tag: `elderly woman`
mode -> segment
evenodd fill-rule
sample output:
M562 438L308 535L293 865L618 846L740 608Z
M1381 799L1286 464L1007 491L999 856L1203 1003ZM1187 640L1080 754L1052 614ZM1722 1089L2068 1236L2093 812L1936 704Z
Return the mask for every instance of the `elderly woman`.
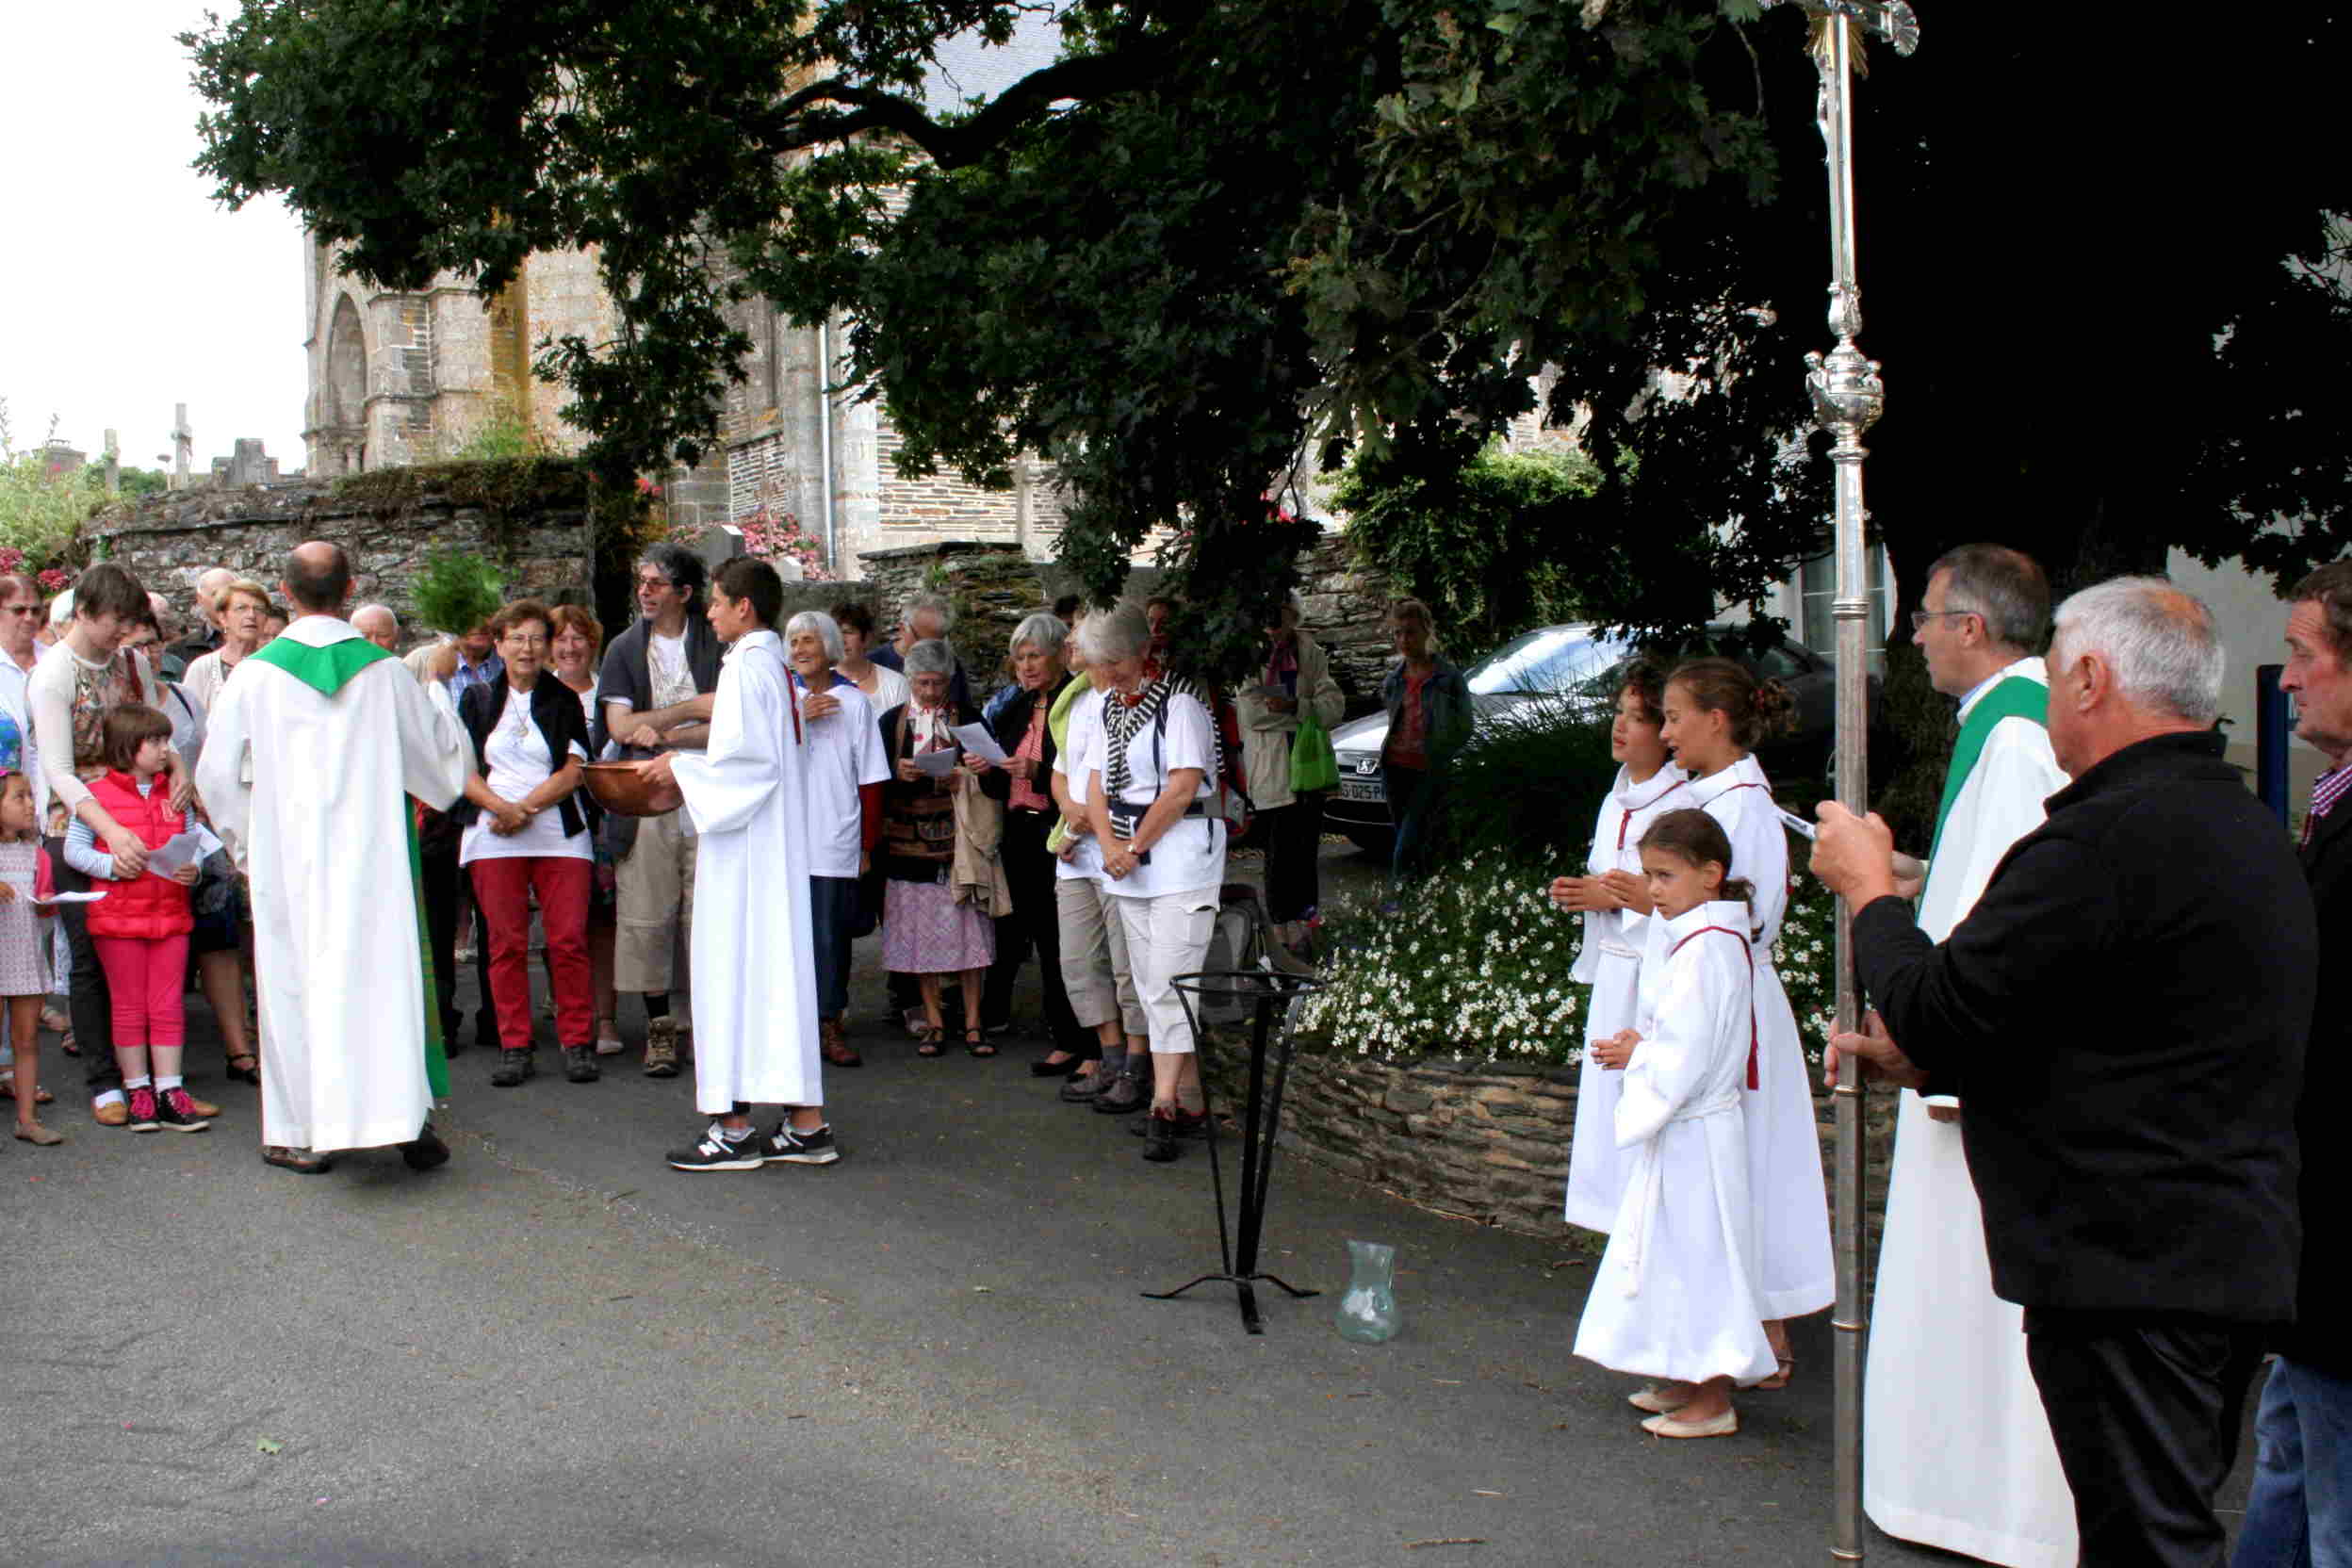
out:
M949 694L956 662L945 643L932 640L916 644L904 655L910 700L882 715L878 731L892 775L883 791L884 958L888 970L918 976L924 1032L917 1054L932 1058L943 1054L945 1024L941 1013L942 975L960 976L966 1050L974 1056L992 1056L996 1049L984 1040L981 1011L987 970L995 957L991 910L958 896L959 796L981 793L980 779L965 760L953 729L977 721L976 712L952 705ZM918 759L952 758L953 761L934 772Z
M222 594L218 613L223 636L221 645L190 662L181 680L182 689L201 707L208 710L216 694L238 662L263 645L265 621L270 607L269 591L252 580L237 580Z
M982 762L978 770L988 792L1006 806L1001 856L1012 902L1012 914L996 922L997 956L988 978L984 1018L992 1021L1009 1019L1012 988L1031 949L1037 953L1043 985L1045 1026L1054 1049L1030 1068L1039 1077L1068 1077L1100 1054L1092 1030L1081 1026L1071 1011L1061 970L1054 865L1046 841L1059 816L1050 783L1059 745L1050 723L1054 705L1073 681L1063 658L1068 628L1053 614L1036 612L1018 624L1008 643L1014 678L1010 697L990 723L999 746L1010 760L1000 769Z
M1435 827L1444 805L1446 776L1453 757L1469 739L1473 721L1468 689L1461 671L1439 656L1432 617L1426 603L1406 597L1391 606L1389 629L1400 662L1385 677L1382 694L1389 717L1382 751L1382 774L1395 832L1391 872L1392 888L1427 875Z
M1315 640L1300 629L1298 605L1286 601L1268 635L1268 649L1260 682L1236 696L1248 792L1256 810L1266 855L1265 873L1266 913L1285 945L1297 948L1319 902L1318 857L1324 805L1323 792L1292 790L1292 737L1309 717L1327 731L1344 717L1345 696L1331 674L1328 656Z
M616 851L607 832L594 833L595 867L589 909L588 933L596 1020L596 1055L618 1054L625 1048L618 1033L614 965L616 936ZM585 721L593 738L596 716L595 702L603 639L601 623L583 606L559 603L551 611L553 633L550 654L554 678L580 698Z
M830 1065L854 1069L863 1058L846 1043L843 1020L847 1010L859 880L869 869L882 832L882 789L890 776L873 707L857 687L835 672L843 652L843 635L832 616L814 611L796 613L784 624L784 642L803 726L807 763L803 799L807 813L812 941L822 1057Z
M474 744L475 767L451 815L463 832L458 860L470 875L490 952L490 979L501 1043L500 1064L490 1079L494 1086L517 1086L536 1071L528 961L531 899L537 895L558 1013L558 1032L569 1082L592 1083L601 1076L593 1053L593 972L587 947L588 908L594 877L591 825L577 794L590 739L578 694L543 669L552 639L553 614L537 601L522 600L506 607L495 626L503 669L500 679L466 689L459 711Z
M1198 686L1164 673L1147 679L1144 669L1152 633L1142 609L1124 605L1086 622L1087 658L1102 667L1109 683L1100 707L1099 741L1087 755L1084 795L1102 853L1104 874L1123 930L1136 991L1148 1022L1152 1103L1143 1153L1149 1161L1173 1160L1180 1152L1179 1139L1200 1135L1206 1119L1190 1022L1172 980L1201 968L1218 908L1226 849L1224 822L1208 808L1219 781L1220 750L1207 696ZM1131 1054L1125 1073L1138 1074Z
M1123 928L1110 899L1090 816L1077 792L1085 784L1091 747L1099 739L1100 710L1107 678L1085 659L1082 610L1064 644L1065 664L1074 678L1065 683L1052 704L1048 727L1055 743L1049 781L1061 818L1047 845L1055 858L1054 887L1061 972L1074 1021L1094 1035L1097 1059L1081 1061L1059 1096L1110 1115L1134 1112L1149 1102L1149 1088L1122 1071L1131 1055L1140 1065L1148 1051L1146 1020L1135 991Z

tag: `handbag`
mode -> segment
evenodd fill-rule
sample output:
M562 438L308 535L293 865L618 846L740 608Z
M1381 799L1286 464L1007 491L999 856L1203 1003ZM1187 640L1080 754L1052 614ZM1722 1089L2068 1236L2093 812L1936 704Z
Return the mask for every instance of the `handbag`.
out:
M1339 781L1335 752L1328 732L1312 714L1302 714L1293 734L1290 757L1290 786L1294 794L1329 790L1336 787Z

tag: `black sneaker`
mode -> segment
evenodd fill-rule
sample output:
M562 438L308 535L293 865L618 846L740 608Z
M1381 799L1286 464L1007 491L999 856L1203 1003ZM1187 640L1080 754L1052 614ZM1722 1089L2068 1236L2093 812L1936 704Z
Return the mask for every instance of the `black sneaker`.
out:
M602 1076L592 1047L566 1047L564 1052L566 1081L575 1084L596 1083Z
M535 1074L535 1053L529 1049L509 1049L501 1051L499 1067L493 1071L490 1082L493 1086L505 1087L517 1086Z
M788 1119L779 1123L776 1130L761 1141L763 1163L792 1163L808 1165L828 1165L839 1160L841 1153L829 1125L806 1133L795 1131Z
M183 1133L195 1133L209 1128L209 1120L196 1113L191 1097L184 1087L175 1086L156 1094L155 1124L161 1129Z
M673 1168L689 1171L759 1169L765 1161L757 1134L747 1129L740 1139L730 1140L723 1136L717 1122L711 1122L695 1145L689 1149L672 1152L665 1158Z
M431 1169L447 1163L450 1157L449 1148L435 1133L428 1120L422 1126L416 1139L398 1145L403 1160L412 1170Z
M1170 1135L1182 1139L1198 1139L1204 1136L1207 1123L1207 1113L1187 1113L1178 1109L1171 1112L1155 1111L1150 1118L1129 1123L1128 1132L1138 1137L1152 1137L1166 1120Z
M1091 1108L1098 1113L1113 1115L1131 1114L1148 1107L1152 1092L1144 1077L1137 1073L1122 1072L1113 1083L1092 1098Z
M1184 1127L1183 1113L1154 1108L1149 1118L1138 1127L1145 1140L1141 1154L1143 1159L1157 1163L1172 1162L1181 1155L1181 1143L1188 1137L1200 1135L1198 1127L1188 1131ZM1204 1117L1196 1119L1205 1121Z
M134 1133L151 1133L159 1129L161 1109L158 1098L150 1086L143 1086L127 1091L126 1100L128 1114L127 1128Z

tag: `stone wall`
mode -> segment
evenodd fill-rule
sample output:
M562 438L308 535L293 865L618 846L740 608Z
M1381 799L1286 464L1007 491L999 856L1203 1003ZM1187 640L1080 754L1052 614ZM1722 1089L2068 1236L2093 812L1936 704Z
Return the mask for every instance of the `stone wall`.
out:
M1379 707L1380 690L1394 653L1385 622L1390 592L1384 576L1355 569L1343 533L1328 531L1300 562L1299 596L1303 626L1330 654L1334 676L1348 698L1347 717L1353 718Z
M1522 1233L1556 1236L1565 1228L1561 1214L1577 1098L1578 1070L1436 1060L1401 1065L1363 1057L1301 1053L1295 1060L1283 1099L1282 1145L1287 1152L1429 1208ZM1872 1248L1883 1211L1895 1102L1892 1094L1878 1092L1868 1099L1868 1180ZM1222 1031L1201 1061L1217 1105L1236 1117L1246 1089L1247 1045L1237 1032ZM1827 1179L1835 1135L1828 1095L1817 1086L1816 1107Z
M343 545L354 567L353 603L385 601L400 615L407 642L423 641L428 629L414 624L409 588L429 549L449 547L472 549L506 564L510 596L593 604L585 481L568 466L547 465L511 515L468 496L466 480L440 469L409 469L343 479L173 492L106 509L84 527L94 552L122 564L187 616L194 579L209 566L226 566L275 588L291 547L316 537Z
M863 593L842 593L870 606L875 617L877 637L887 641L894 634L905 604L917 594L935 591L948 597L956 610L949 640L972 682L975 702L999 684L1011 632L1023 616L1080 589L1076 577L1054 563L1033 560L1014 547L979 541L951 541L862 553L858 558L864 568ZM1157 568L1136 568L1130 572L1129 588L1135 595L1149 595L1159 580Z

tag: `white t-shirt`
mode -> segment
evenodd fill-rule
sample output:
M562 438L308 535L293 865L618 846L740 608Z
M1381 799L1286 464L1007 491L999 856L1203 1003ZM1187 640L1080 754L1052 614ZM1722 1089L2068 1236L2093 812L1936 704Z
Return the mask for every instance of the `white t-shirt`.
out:
M1066 744L1056 752L1054 772L1062 776L1071 802L1083 811L1087 798L1086 778L1091 758L1101 747L1099 721L1102 696L1099 691L1086 690L1074 698L1066 715ZM1056 858L1056 878L1102 880L1103 874L1100 844L1091 833L1077 837L1077 848L1068 860Z
M1128 787L1119 799L1147 808L1159 795L1168 774L1189 768L1202 771L1196 799L1215 795L1217 752L1209 710L1195 697L1180 693L1167 698L1164 733L1150 721L1139 725L1127 746ZM1148 852L1151 858L1122 879L1106 879L1107 889L1116 895L1147 898L1220 885L1224 878L1225 825L1215 817L1193 817L1177 821ZM1086 767L1102 772L1105 791L1110 790L1107 725L1097 718L1098 740L1091 748Z
M519 802L549 779L554 771L547 740L531 718L529 694L511 691L498 723L483 747L488 789L506 800ZM553 803L534 816L522 831L509 836L493 833L489 815L485 812L465 830L461 842L460 865L468 865L477 860L511 858L593 858L593 836L585 831L565 836L559 805ZM569 751L584 760L585 751L575 742Z
M911 695L910 685L902 674L886 666L874 663L872 667L874 689L871 694L863 693L877 718L908 701Z
M654 710L672 707L691 700L696 694L684 633L671 638L649 632L646 643L650 699Z
M839 700L839 711L802 724L808 748L805 800L810 858L809 875L855 879L862 849L862 811L860 786L884 782L890 776L874 710L865 696L853 684L837 677L825 694ZM810 694L795 675L793 684L796 700L806 704Z

